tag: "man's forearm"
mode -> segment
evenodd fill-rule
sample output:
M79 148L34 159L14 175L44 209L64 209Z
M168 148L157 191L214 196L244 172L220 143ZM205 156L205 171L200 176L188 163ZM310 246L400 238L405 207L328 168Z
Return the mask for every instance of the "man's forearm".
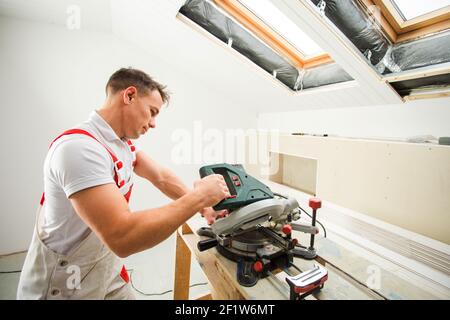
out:
M182 181L181 179L177 177L174 173L166 169L164 173L163 178L157 185L155 185L158 189L170 198L175 200L187 194L190 190Z
M127 226L122 230L128 230L127 234L118 235L117 239L122 243L120 245L121 251L120 255L124 257L129 255L149 248L163 241L171 235L182 224L197 212L203 208L203 200L201 196L194 192L189 192L175 201L169 204L159 208L140 211L129 214L127 221Z
M162 192L170 198L174 200L178 199L184 195L189 192L189 188L170 170L160 165L152 159L142 151L139 151L136 156L137 156L137 163L134 169L135 173L140 176L146 179L150 182Z

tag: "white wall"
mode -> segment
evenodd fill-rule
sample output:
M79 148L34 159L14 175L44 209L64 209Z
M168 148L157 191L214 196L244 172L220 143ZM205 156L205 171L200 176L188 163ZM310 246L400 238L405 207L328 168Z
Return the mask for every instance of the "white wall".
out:
M414 136L425 135L432 135L436 137L445 136L450 136L450 97L437 99L419 100L397 105L385 105L365 107L314 110L287 112L261 113L258 117L258 126L262 129L277 129L281 131L290 133L295 132L336 135L344 137L369 138L396 138L403 139Z
M0 16L0 35L1 145L2 154L0 172L2 179L0 189L2 209L0 215L0 255L27 249L32 233L35 212L42 190L42 166L49 143L57 134L86 119L92 110L102 105L104 98L104 86L110 74L120 67L132 66L144 70L166 85L173 94L171 105L161 113L156 129L140 139L141 146L154 158L174 170L190 185L198 176L199 163L175 165L171 158L171 151L175 142L171 140L172 132L183 127L192 133L194 121L201 120L204 129L213 128L219 129L256 127L256 116L227 96L220 95L210 84L204 83L193 74L186 74L147 52L133 46L108 34L82 30L70 31L63 27L43 23L18 20ZM148 184L138 179L132 201L132 208L141 209L160 205L168 201ZM239 111L239 118L233 115Z
M307 137L296 137L287 134L279 140L280 153L315 159L320 163L317 176L317 194L325 200L437 240L448 243L448 216L449 204L448 199L450 163L448 146L427 146L423 144L412 144L362 140ZM300 111L294 112L263 113L258 116L259 129L275 129L287 133L300 132L314 134L327 134L342 137L404 140L413 137L428 135L438 138L442 136L450 137L450 98L433 99L413 101L400 105L385 105L366 107Z

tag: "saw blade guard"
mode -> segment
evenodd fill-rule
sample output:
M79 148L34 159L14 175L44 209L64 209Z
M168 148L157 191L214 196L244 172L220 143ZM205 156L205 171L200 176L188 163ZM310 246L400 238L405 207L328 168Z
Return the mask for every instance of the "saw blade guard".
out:
M261 224L272 219L276 220L298 208L299 204L295 198L289 197L287 199L281 198L275 198L263 200L252 203L232 212L229 216L218 220L210 227L215 235L230 235L237 231L242 230L249 229L259 224Z

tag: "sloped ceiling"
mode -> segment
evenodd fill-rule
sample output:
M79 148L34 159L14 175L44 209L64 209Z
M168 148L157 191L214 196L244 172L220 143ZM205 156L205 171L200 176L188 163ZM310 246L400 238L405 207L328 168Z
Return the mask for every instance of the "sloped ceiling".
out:
M65 25L66 9L71 4L79 5L82 11L82 23L89 29L98 31L111 32L116 36L149 52L149 57L156 57L172 64L182 72L192 76L193 81L199 80L199 86L209 86L222 91L244 107L260 112L351 107L396 103L400 103L401 99L389 93L385 96L382 91L375 92L368 82L361 86L356 82L309 90L299 94L292 93L249 61L190 23L178 18L177 13L184 1L180 0L77 0L31 0L0 0L0 14L50 23ZM327 50L326 38L321 38L318 43ZM336 61L352 64L336 54ZM199 87L199 94L207 88ZM358 70L357 64L352 69Z

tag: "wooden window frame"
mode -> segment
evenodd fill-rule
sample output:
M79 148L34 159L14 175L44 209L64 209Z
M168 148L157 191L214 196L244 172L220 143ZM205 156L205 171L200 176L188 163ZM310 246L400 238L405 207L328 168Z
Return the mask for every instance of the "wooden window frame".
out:
M297 68L306 69L320 65L333 62L332 58L326 53L322 53L310 56L305 56L300 50L295 47L269 26L237 0L212 0L216 5L226 12L237 21L254 34L260 39L281 55L285 57L293 63Z
M357 0L364 6L367 12L371 12L371 8L375 7L379 8L380 14L372 15L393 44L417 38L433 33L445 30L450 28L450 6L437 10L410 20L405 21L390 0ZM277 52L288 59L297 67L303 69L307 69L324 64L334 62L329 54L323 53L311 56L305 56L304 53L295 47L252 12L237 0L213 0L214 3Z
M403 18L394 5L390 0L359 0L366 8L368 7L375 6L379 8L381 15L373 15L385 32L387 36L393 43L397 43L421 37L433 33L445 30L450 28L450 6L445 7L409 20L404 20Z

